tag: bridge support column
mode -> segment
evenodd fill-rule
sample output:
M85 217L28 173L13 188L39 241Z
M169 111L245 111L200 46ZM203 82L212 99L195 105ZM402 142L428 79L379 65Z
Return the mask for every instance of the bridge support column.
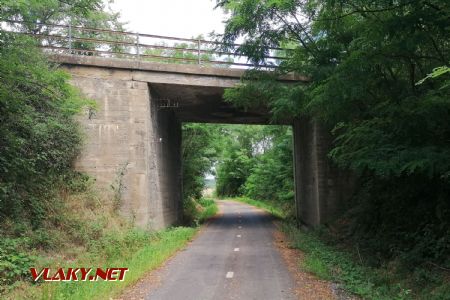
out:
M294 173L296 190L295 193L297 216L301 223L307 226L312 227L329 222L342 210L345 204L345 200L351 192L353 180L350 175L345 172L340 171L332 164L327 155L331 145L332 138L329 131L324 126L313 120L307 118L303 118L294 121L293 127L294 145L294 165L295 169Z
M126 70L113 70L92 68L68 67L72 75L72 84L78 87L86 97L94 99L99 106L95 113L89 112L79 118L86 134L86 143L82 152L75 164L75 168L90 175L95 178L98 188L111 203L118 202L120 206L120 212L134 222L138 227L153 229L162 229L180 221L181 205L181 125L172 111L160 111L151 96L149 83L133 80L132 73Z
M158 228L166 228L181 221L182 213L182 173L181 144L182 138L181 123L177 118L173 110L169 109L159 108L156 100L152 96L151 103L151 109L152 131L153 133L152 142L155 147L155 153L156 157L152 160L155 169L151 168L153 177L156 181L150 187L152 192L151 199L158 199L152 202L156 205L151 211L153 227Z

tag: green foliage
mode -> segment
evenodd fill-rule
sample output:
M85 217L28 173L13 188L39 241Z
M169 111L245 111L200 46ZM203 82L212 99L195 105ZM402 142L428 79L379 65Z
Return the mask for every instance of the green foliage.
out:
M257 143L264 139L261 126L253 126L232 125L228 126L223 126L221 130L222 136L222 150L220 159L217 166L216 191L219 196L238 196L244 193L244 186L247 179L250 174L256 153L257 149Z
M67 83L68 75L50 65L42 56L30 40L16 37L0 32L0 152L0 215L4 218L14 218L24 217L37 226L44 217L45 207L44 201L49 199L59 184L70 177L72 160L77 156L81 143L81 134L73 116L80 111L82 107L91 103L81 98L75 89Z
M229 198L234 201L238 201L244 203L260 208L268 212L274 216L280 219L286 219L288 218L291 211L285 207L281 205L279 201L257 200L252 199L247 197L232 197L234 198Z
M125 281L112 286L109 282L104 281L92 282L80 282L76 285L63 282L59 284L44 284L40 290L33 290L32 299L94 299L117 296L127 287L132 285L150 271L158 267L178 250L185 246L189 240L193 237L196 231L194 228L182 227L177 227L154 233L146 231L129 228L129 230L120 232L111 232L93 245L95 252L89 252L90 256L80 261L85 266L90 266L95 267L102 266L124 266L128 267L130 271L126 274Z
M29 0L17 1L3 0L4 4L0 6L0 18L7 20L14 20L23 22L11 24L18 31L33 35L37 34L48 35L48 34L65 36L69 35L68 29L43 25L46 24L72 25L72 37L110 40L111 41L125 41L130 42L132 40L124 35L113 35L105 31L90 31L77 29L76 27L106 29L120 31L124 31L124 23L120 22L120 14L112 11L109 5L111 1L91 0L59 1L55 0ZM119 52L124 51L124 46L119 44L100 45L94 42L88 41L72 40L72 49L79 49L94 50L101 45L104 50ZM68 42L57 38L46 37L46 38L41 37L39 41L48 45L68 47ZM76 53L92 55L92 53L86 52Z
M254 199L274 202L278 202L278 206L288 211L292 210L294 198L293 165L292 152L292 129L287 126L234 126L223 127L225 143L217 165L217 178L216 191L218 195L231 197L240 196L246 196Z
M245 195L256 200L270 200L275 202L279 202L279 206L283 207L287 210L292 211L294 200L293 163L293 159L292 155L293 149L293 145L292 128L285 126L275 126L263 128L267 134L266 138L270 139L271 147L260 155L256 156L251 172L245 183Z
M210 173L216 175L216 192L219 197L240 196L246 195L256 199L275 202L279 201L279 206L288 211L292 210L294 196L292 146L292 132L289 126L257 126L185 124L183 128L183 189L185 210L187 219L195 219L196 203L191 199L200 199L205 186L205 174Z
M185 222L191 225L197 226L201 224L207 220L217 214L218 208L216 203L213 199L207 198L201 198L197 200L193 199L184 201L184 210Z
M183 137L182 138L183 179L183 197L184 201L191 199L199 199L205 186L204 176L210 171L217 156L217 148L215 143L216 139L216 128L212 125L197 124L193 123L191 124L184 124L182 130Z
M16 239L5 238L0 240L0 294L1 294L11 289L18 280L29 278L29 268L33 266L36 258L28 253L22 250L24 244L28 242L26 238Z
M285 222L281 228L287 234L292 246L299 249L306 254L301 267L319 277L340 283L345 290L367 299L374 299L378 300L385 299L448 299L448 286L444 276L432 269L418 268L412 274L410 270L399 272L388 265L376 268L367 265L357 250L353 257L348 248L340 249L336 248L336 240L329 243L324 242L324 238L320 231L305 231L297 229L295 225Z
M148 56L144 58L149 61L168 63L194 64L211 65L218 67L227 67L227 64L213 63L211 61L221 61L229 63L233 62L233 58L228 56L224 59L215 55L213 47L209 43L206 47L204 43L200 44L200 54L198 51L199 43L189 43L187 42L170 44L163 42L156 45L157 47L145 50L143 54ZM204 36L200 35L196 37L192 37L192 39L199 40L204 40Z
M320 278L321 279L327 280L331 280L332 278L330 271L327 265L319 258L315 256L310 255L305 258L303 262L302 266L305 270L314 274Z
M230 44L245 36L245 43L238 51L251 57L253 61L261 61L270 48L285 44L298 45L287 52L289 58L280 65L279 73L294 71L308 77L311 83L285 86L265 75L250 74L241 85L226 92L225 97L236 105L246 108L268 105L277 118L277 112L294 117L308 116L320 121L332 128L335 138L329 156L339 167L351 169L361 180L354 202L348 205L353 208L341 222L340 233L353 243L360 242L365 251L373 252L378 264L399 259L413 270L431 262L449 269L448 255L450 180L450 116L448 59L450 55L450 32L448 28L449 2L444 0L422 1L367 1L363 0L339 1L326 0L316 1L276 0L224 0L217 4L230 12L222 42Z

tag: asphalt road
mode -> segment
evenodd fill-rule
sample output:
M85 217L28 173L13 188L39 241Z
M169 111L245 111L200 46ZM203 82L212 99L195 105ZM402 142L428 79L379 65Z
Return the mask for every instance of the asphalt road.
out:
M218 217L211 221L195 240L184 250L176 255L160 273L161 284L147 295L146 299L159 300L201 300L216 299L220 300L237 299L255 299L262 300L295 299L293 290L294 284L289 272L273 241L273 226L271 216L251 206L231 201L219 201L221 212Z

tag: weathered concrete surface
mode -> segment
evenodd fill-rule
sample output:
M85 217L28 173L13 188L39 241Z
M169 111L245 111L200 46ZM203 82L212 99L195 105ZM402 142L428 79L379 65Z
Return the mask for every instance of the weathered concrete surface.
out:
M353 190L354 178L348 173L337 168L331 162L327 155L331 145L332 138L329 130L317 122L307 118L295 120L293 125L294 147L294 173L296 185L296 199L297 215L302 223L308 226L315 226L329 222L343 210L346 200L351 194Z
M243 112L222 100L224 89L236 85L245 71L241 70L185 65L162 64L116 59L64 55L53 58L72 75L72 83L81 89L84 94L98 103L98 110L95 115L86 114L80 118L87 135L87 143L75 167L94 176L107 193L112 193L111 186L120 187L122 213L135 220L139 227L158 229L177 223L180 218L182 202L181 122L269 124L270 114L266 107ZM317 123L309 120L287 120L279 120L280 124L293 124L294 128L296 200L299 219L307 225L313 226L330 221L341 206L342 200L348 195L350 178L331 165L326 157L331 141L328 131ZM306 80L298 76L286 76L281 79L288 82ZM170 102L170 107L163 107L166 101Z
M66 55L54 55L50 58L55 62L65 65L73 65L98 67L108 69L117 69L152 72L161 72L171 74L195 75L213 78L223 78L240 79L245 72L245 69L221 68L201 65L185 64L176 64L160 63L145 61L125 59L109 58L94 56ZM292 73L280 77L280 81L308 81L307 77Z
M85 73L80 70L74 72L71 82L76 86L88 97L95 100L98 106L96 113L90 116L88 112L80 118L87 136L85 147L75 166L78 170L86 172L96 178L98 185L109 195L113 195L112 185L121 195L121 212L135 221L136 225L147 228L157 229L165 227L175 223L179 220L181 208L181 163L180 159L181 125L172 113L159 111L151 99L148 83L130 80L124 73L112 72L110 76L106 76L99 70L100 77L91 72Z

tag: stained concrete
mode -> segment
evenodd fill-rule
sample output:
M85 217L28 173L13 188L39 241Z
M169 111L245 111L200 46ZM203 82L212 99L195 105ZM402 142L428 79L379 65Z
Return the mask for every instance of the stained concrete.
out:
M344 210L347 200L351 196L355 180L351 173L337 168L327 155L331 147L332 137L328 128L316 121L305 117L301 119L294 120L293 130L294 146L294 174L296 180L295 193L297 214L299 221L308 226L316 226L321 224L325 224L333 220L340 212Z
M114 194L110 186L120 187L121 212L135 221L136 225L144 228L159 229L175 224L180 220L182 205L181 123L187 122L258 124L268 124L270 120L270 111L263 107L249 111L240 110L222 100L224 89L238 84L245 70L217 68L189 65L162 64L119 59L63 55L52 58L72 75L71 83L81 90L84 95L96 101L98 106L96 114L86 113L79 118L87 137L85 146L75 166L78 170L86 172L96 178L99 187L107 193ZM297 214L303 223L310 226L322 224L332 219L351 190L348 176L336 169L326 156L331 142L329 131L318 123L307 119L295 120L278 120L280 124L293 125ZM279 79L287 83L307 80L300 76L288 75Z

